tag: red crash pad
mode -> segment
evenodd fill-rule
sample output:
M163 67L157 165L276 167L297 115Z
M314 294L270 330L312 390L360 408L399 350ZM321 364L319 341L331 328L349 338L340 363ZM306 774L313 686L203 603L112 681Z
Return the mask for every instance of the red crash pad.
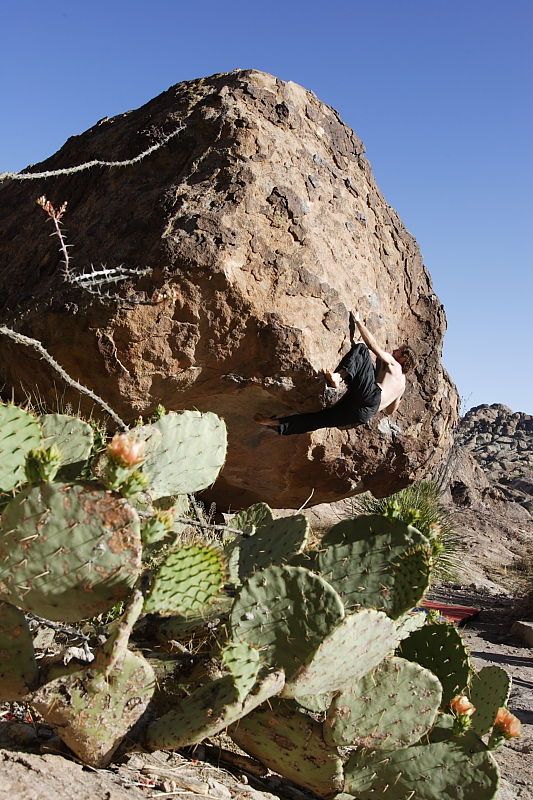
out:
M427 609L436 610L443 616L455 624L459 625L479 614L481 610L480 608L471 607L447 604L435 601L423 600L421 603L422 608Z

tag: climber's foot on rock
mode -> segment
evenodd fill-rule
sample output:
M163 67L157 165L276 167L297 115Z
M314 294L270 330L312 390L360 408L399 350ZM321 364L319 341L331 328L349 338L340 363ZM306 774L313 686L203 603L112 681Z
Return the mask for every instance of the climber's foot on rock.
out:
M259 414L254 415L254 421L258 424L267 427L273 428L273 429L277 428L279 423L275 417L266 417Z

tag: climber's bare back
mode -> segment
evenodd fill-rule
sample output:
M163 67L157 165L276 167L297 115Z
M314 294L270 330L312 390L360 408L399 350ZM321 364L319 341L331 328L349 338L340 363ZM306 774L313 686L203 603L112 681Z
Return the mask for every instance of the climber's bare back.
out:
M382 394L379 409L380 411L388 408L394 405L396 411L406 386L406 380L400 364L392 355L388 354L390 360L379 359L379 371L376 378L376 382L381 388Z

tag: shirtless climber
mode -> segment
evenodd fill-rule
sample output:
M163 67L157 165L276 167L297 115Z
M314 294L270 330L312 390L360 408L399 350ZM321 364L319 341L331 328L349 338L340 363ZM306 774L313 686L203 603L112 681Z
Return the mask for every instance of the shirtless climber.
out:
M268 417L256 416L255 421L259 424L273 429L281 435L299 434L327 427L349 428L364 424L380 411L388 415L394 413L398 407L405 390L405 375L414 365L413 355L407 345L402 345L390 354L381 348L356 313L350 316L358 328L364 343L352 343L351 349L343 358L333 373L326 371L324 375L328 384L338 389L343 381L347 388L345 394L332 406L316 412L298 414L282 417ZM376 358L375 366L370 351Z

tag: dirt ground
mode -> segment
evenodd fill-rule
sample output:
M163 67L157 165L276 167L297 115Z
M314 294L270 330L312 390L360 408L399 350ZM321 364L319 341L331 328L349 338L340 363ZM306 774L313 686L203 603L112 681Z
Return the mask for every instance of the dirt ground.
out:
M188 753L133 753L123 757L107 769L93 769L76 762L49 728L24 717L26 710L19 706L0 710L0 800L129 800L184 796L185 800L200 796L218 800L273 800L278 797L294 800L306 800L310 795L267 771L255 762L225 750L224 737ZM496 754L503 777L499 800L533 800L533 651L510 634L515 603L509 596L454 585L441 587L431 595L434 599L482 608L481 613L461 629L477 669L492 663L504 667L513 678L513 686L509 707L522 721L524 735L499 749ZM225 763L226 757L237 763Z

